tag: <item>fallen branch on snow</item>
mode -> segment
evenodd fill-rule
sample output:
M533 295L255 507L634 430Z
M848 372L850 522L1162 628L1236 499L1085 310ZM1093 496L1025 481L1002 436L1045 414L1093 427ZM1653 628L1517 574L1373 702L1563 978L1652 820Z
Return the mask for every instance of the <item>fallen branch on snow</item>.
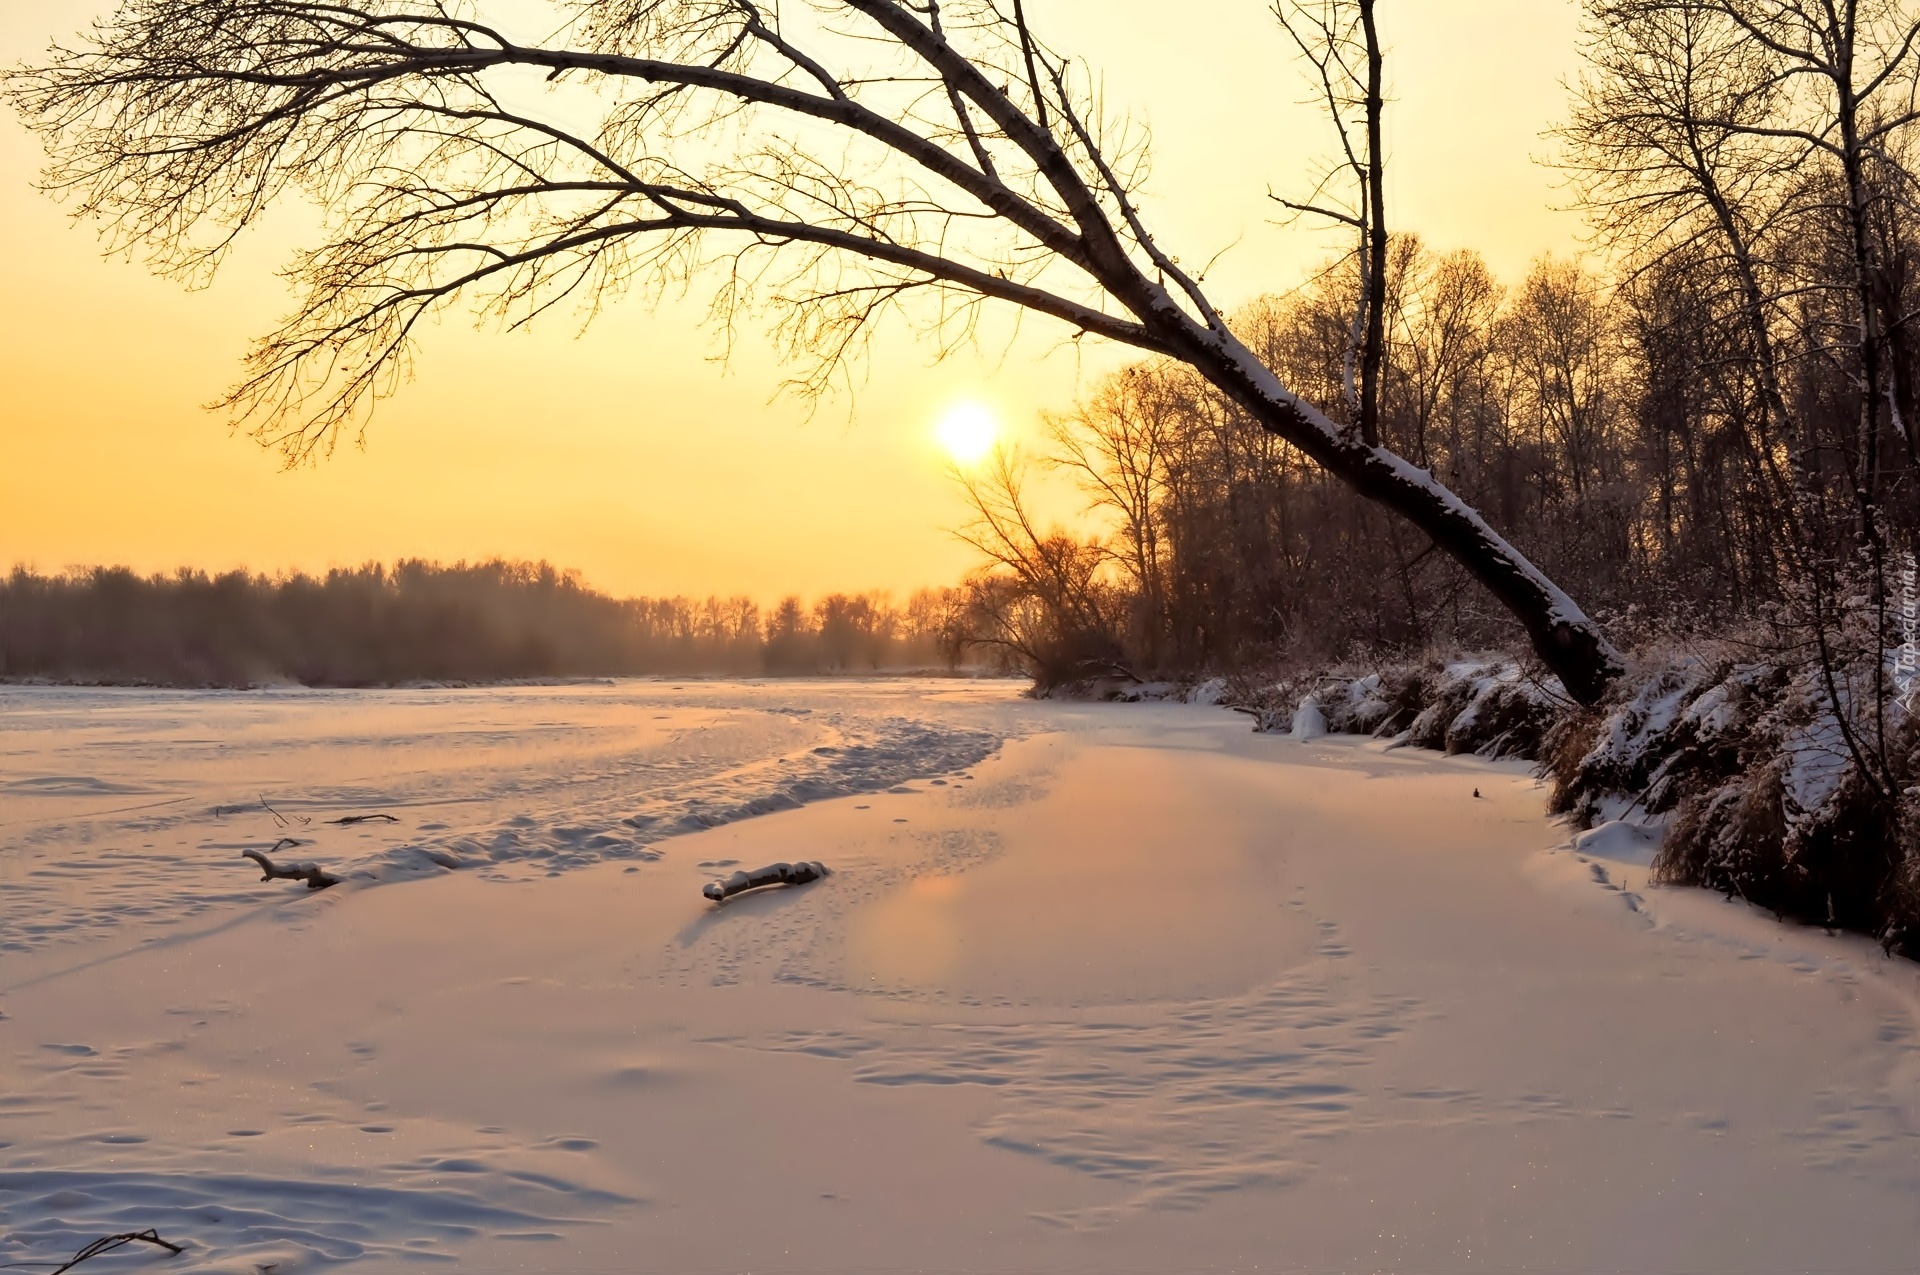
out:
M61 1275L93 1257L112 1251L130 1243L141 1242L167 1249L171 1255L178 1255L184 1251L183 1247L162 1239L153 1228L144 1231L106 1236L90 1242L64 1263L44 1262L13 1262L0 1264L9 1267L45 1266L51 1268L50 1275Z
M248 849L242 852L243 857L253 860L263 871L262 881L281 879L304 881L310 890L320 890L339 883L340 879L327 873L315 863L289 863L285 865L276 864L269 856L285 847L296 847L304 843L291 838L281 838L267 853Z
M787 863L783 862L769 865L750 872L738 871L721 880L709 883L702 889L703 896L719 904L730 897L745 891L771 885L799 885L809 883L830 875L829 871L823 864L816 862Z
M329 825L351 826L369 822L380 821L397 824L400 820L390 814L382 813L373 813L347 816L325 821Z

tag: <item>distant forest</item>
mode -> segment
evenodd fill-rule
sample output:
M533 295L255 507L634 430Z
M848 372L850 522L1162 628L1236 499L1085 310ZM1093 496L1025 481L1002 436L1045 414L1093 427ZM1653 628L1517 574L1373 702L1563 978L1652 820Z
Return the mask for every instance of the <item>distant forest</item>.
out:
M765 612L749 598L615 598L544 562L437 563L411 560L278 578L239 571L216 575L190 570L144 577L122 567L44 576L18 567L0 583L0 679L225 687L282 683L334 686L656 674L800 675L957 666L962 648L959 595L951 590L923 590L898 606L885 593L832 594L809 606L792 596Z

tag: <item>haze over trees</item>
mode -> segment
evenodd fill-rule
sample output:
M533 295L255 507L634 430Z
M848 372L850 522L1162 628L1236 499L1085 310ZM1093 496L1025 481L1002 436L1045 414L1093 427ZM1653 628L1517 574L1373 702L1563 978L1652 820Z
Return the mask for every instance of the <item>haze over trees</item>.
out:
M954 628L959 602L949 590L923 590L899 605L884 593L828 595L810 606L790 596L765 613L751 598L614 598L545 563L490 562L448 565L411 560L330 571L323 576L178 573L144 578L122 568L47 577L19 569L0 581L0 678L193 686L288 684L331 686L651 674L801 675L951 667L961 655Z

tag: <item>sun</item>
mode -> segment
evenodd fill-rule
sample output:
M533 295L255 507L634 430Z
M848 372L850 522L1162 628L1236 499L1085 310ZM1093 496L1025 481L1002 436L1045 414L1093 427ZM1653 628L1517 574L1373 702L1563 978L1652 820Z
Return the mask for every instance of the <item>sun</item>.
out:
M991 409L976 401L962 401L948 408L936 424L935 435L940 445L955 462L964 465L976 463L991 452L997 440L1000 424Z

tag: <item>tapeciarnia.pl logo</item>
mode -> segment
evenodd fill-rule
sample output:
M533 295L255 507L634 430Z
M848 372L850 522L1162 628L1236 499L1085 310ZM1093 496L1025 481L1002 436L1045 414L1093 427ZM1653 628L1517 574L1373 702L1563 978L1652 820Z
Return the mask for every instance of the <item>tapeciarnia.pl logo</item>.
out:
M1909 716L1915 714L1920 695L1920 581L1916 581L1920 573L1914 554L1908 554L1901 575L1901 599L1898 614L1902 643L1896 650L1894 672L1896 701Z

